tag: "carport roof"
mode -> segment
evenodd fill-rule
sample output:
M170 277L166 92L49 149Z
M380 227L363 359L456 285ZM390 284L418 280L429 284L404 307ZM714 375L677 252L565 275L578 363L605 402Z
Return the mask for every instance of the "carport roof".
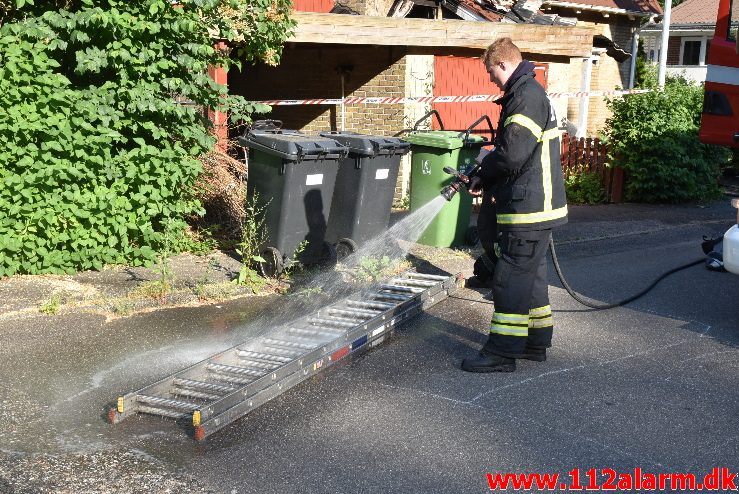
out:
M408 18L377 17L350 15L296 12L292 15L298 26L287 42L300 43L395 46L405 47L411 52L415 49L485 49L494 39L504 36L510 36L524 53L571 57L587 57L591 53L593 33L590 27L556 26L451 20L435 20Z

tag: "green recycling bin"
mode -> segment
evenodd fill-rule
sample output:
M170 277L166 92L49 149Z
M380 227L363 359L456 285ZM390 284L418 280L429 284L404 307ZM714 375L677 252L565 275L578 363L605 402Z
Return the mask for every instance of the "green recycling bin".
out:
M479 135L470 135L469 131L479 120L465 132L441 130L435 131L412 131L403 138L411 145L410 212L416 211L439 196L441 189L453 181L454 177L444 172L443 167L448 166L462 173L469 167L473 165L483 146L491 143ZM418 243L436 247L451 247L465 245L471 218L472 196L465 191L460 191L443 208L420 237ZM432 111L427 116L436 112Z

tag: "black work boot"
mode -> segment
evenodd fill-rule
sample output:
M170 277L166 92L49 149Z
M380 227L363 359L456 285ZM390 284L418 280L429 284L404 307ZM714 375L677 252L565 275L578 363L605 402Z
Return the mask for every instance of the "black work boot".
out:
M462 370L469 372L485 373L494 372L514 372L516 367L515 359L493 354L489 354L484 352L480 352L477 357L468 358L463 360L461 366Z
M465 287L474 289L479 288L493 288L493 281L492 277L485 278L475 275L466 279L465 283Z
M532 347L527 346L524 351L524 353L521 358L533 361L541 362L546 361L546 348Z

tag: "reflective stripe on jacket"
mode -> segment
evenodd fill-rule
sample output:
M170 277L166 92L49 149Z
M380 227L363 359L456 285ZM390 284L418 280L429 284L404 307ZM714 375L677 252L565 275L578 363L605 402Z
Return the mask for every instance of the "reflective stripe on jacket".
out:
M500 229L515 230L536 230L552 228L567 222L567 207L563 176L560 160L560 134L551 104L543 88L534 78L532 73L525 73L508 84L504 97L499 100L502 108L494 150L483 159L480 175L486 185L491 187L496 200L498 225Z

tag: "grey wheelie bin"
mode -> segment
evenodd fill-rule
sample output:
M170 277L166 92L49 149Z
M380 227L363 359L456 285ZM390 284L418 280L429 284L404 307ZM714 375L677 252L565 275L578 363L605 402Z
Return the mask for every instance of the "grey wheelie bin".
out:
M330 210L336 176L340 159L346 156L347 148L331 139L308 135L292 130L282 130L280 121L259 121L238 140L241 145L249 148L247 194L249 198L257 197L256 206L264 211L264 218L267 231L267 243L259 248L265 261L258 266L264 276L273 276L282 272L286 262L291 261L301 243L306 242L305 248L296 255L299 262L307 265L334 262L336 258L334 247L325 240L327 218Z
M356 251L358 247L377 236L387 229L389 221L401 157L409 152L410 144L397 138L367 135L350 132L322 132L320 136L332 139L347 147L349 151L348 157L342 159L338 171L327 229L326 240L335 244L337 256L340 260Z
M484 115L464 131L453 131L445 130L438 113L433 110L417 121L413 131L403 138L411 143L411 155L410 208L411 212L419 210L430 201L439 197L441 189L453 182L456 178L442 170L446 166L462 173L475 164L475 160L480 153L482 147L492 143L480 136L471 134L472 129L484 120L488 121L491 135L494 131L490 119ZM466 192L459 192L443 208L418 239L418 243L438 247L450 247L464 245L475 233L476 227L470 227L470 217L472 206L472 197ZM419 123L432 115L436 115L442 130L426 131L417 129Z

